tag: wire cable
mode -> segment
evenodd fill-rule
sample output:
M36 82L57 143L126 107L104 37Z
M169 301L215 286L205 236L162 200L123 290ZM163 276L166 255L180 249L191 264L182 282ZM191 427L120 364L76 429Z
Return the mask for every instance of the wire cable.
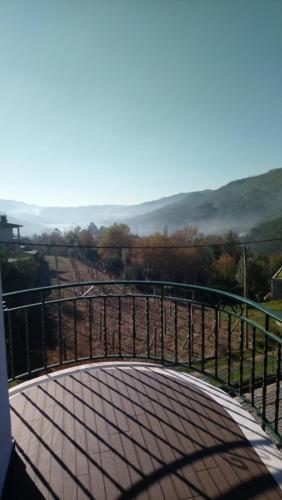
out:
M217 243L194 243L187 245L154 245L150 246L146 245L131 245L133 246L125 245L116 245L112 246L104 245L91 245L50 243L35 243L27 241L16 241L10 242L0 241L0 245L5 245L26 246L55 248L94 249L98 250L102 249L117 250L123 249L136 250L163 250L182 249L203 248L229 246L244 246L263 243L267 243L281 241L282 243L282 237L278 238L274 238L258 240L251 240L231 242L229 241L224 241Z

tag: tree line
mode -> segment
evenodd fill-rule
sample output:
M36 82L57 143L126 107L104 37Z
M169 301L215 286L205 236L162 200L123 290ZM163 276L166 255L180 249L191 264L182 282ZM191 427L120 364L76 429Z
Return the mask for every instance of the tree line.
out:
M142 237L133 234L127 224L114 224L108 228L102 227L98 229L92 222L87 228L77 227L69 231L63 232L57 229L33 237L32 242L42 244L39 251L40 255L46 253L76 258L89 264L105 272L113 278L172 281L188 283L221 288L236 293L243 293L243 260L242 247L237 243L241 242L237 233L231 231L221 236L200 234L196 227L187 226L170 234L166 231ZM270 290L270 280L275 271L282 265L282 251L276 251L272 253L254 250L247 248L248 297L260 300ZM59 247L59 245L70 245L70 248ZM187 248L182 248L189 245L197 247ZM58 245L51 247L47 245ZM89 248L80 248L84 246Z

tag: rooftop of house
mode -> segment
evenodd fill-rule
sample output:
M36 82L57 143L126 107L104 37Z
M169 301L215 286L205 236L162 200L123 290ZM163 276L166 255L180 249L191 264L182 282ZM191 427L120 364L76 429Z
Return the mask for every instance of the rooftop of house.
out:
M272 279L282 279L282 265L276 272L273 276Z
M18 228L23 227L23 226L19 224L9 223L7 220L7 216L5 215L0 215L0 228Z

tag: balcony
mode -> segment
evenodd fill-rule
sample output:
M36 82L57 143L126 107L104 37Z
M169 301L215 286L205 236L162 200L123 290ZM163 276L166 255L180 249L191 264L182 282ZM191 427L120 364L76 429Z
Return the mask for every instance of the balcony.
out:
M19 498L23 490L29 498L168 498L282 498L282 455L275 445L281 441L280 387L281 383L281 341L279 334L282 318L256 303L228 293L197 286L168 283L113 281L77 283L4 294L4 311L8 374L11 385L10 402L14 448L5 487L6 498Z

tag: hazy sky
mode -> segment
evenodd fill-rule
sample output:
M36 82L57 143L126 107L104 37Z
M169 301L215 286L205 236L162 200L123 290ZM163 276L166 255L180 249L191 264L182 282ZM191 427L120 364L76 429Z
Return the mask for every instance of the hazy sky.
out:
M45 205L69 205L107 203L135 203L176 193L217 187L233 179L254 175L282 165L282 0L0 0L0 198L15 199Z

